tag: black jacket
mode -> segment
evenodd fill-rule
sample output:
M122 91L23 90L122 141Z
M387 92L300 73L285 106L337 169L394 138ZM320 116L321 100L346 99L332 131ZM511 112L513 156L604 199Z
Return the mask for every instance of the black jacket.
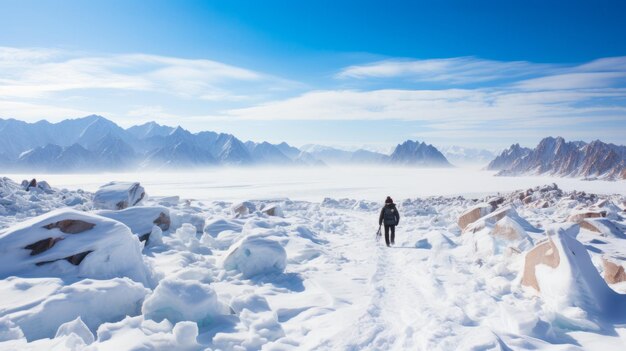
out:
M388 226L394 226L399 224L400 216L395 204L391 203L387 203L382 209L379 218L379 225L382 225L383 223Z

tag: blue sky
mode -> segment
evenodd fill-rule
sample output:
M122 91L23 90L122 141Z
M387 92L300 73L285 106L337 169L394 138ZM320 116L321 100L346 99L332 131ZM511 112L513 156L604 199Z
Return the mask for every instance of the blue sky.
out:
M237 1L0 1L0 118L13 117L29 121L62 119L98 113L126 127L151 120L170 125L180 125L193 131L210 130L230 132L243 139L285 141L297 145L316 143L353 147L365 145L383 150L406 139L417 139L438 145L461 145L498 149L517 141L530 146L547 135L586 140L599 139L625 144L626 121L626 4L622 1L432 1Z

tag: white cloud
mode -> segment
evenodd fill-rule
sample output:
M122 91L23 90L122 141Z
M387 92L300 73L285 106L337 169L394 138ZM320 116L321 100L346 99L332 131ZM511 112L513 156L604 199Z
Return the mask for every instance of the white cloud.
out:
M285 84L284 80L250 70L206 59L187 59L164 56L141 54L97 55L56 50L5 48L0 48L0 98L36 98L45 97L53 93L91 89L105 89L155 92L192 98L203 98L219 96L226 99L231 95L241 100L241 93L230 92L238 84L261 84L276 85Z
M470 57L418 60L406 60L396 59L379 61L363 65L350 66L340 71L335 77L340 78L354 78L358 79L379 78L405 78L413 81L442 83L449 84L462 84L484 82L521 77L526 77L556 69L557 65L538 64L522 61L505 62L501 61L486 60Z
M422 121L433 123L480 123L490 121L533 121L548 117L573 118L582 115L587 115L591 111L598 113L607 112L624 114L624 108L617 106L594 106L580 107L576 104L593 98L615 94L612 89L603 94L599 91L580 91L570 94L562 91L538 93L534 92L508 91L493 89L449 89L447 90L376 90L372 91L338 90L314 91L293 98L267 103L252 107L229 110L224 115L234 118L252 120L383 120L388 119Z

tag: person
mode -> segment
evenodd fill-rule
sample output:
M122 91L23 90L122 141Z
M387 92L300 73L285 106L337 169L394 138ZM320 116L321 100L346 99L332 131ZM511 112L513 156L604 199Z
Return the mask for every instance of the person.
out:
M385 241L388 248L390 245L395 245L395 227L399 224L400 216L395 204L393 202L392 198L388 196L385 201L385 205L382 209L380 213L379 220L379 226L384 225L385 237Z

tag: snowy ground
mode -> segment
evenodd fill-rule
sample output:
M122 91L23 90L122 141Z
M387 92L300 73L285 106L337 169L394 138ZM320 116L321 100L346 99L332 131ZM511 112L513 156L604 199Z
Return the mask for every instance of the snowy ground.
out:
M163 183L166 175L138 177L150 196L143 200L142 206L162 206L170 212L171 226L163 232L154 226L148 243L139 253L143 273L119 266L118 277L105 277L98 266L75 273L66 262L11 272L11 263L3 260L0 281L0 350L54 349L99 350L153 349L288 350L415 350L621 350L626 346L626 316L612 318L591 308L591 294L576 300L576 289L587 291L575 282L564 300L555 305L545 281L543 295L520 284L526 247L519 253L509 249L510 244L488 239L489 229L462 234L457 222L460 214L480 201L460 197L415 197L419 192L486 193L498 191L535 230L526 233L534 244L546 237L543 229L564 221L577 208L588 208L605 197L611 203L607 210L614 230L598 234L582 228L576 239L585 245L599 276L603 272L602 257L626 264L626 224L621 207L626 199L624 183L559 181L560 188L581 185L582 190L616 194L599 197L578 193L537 192L532 203L523 204L512 190L541 184L544 179L496 178L494 186L478 176L466 175L472 190L459 192L461 175L443 176L432 187L409 175L398 184L381 174L370 173L363 179L331 181L323 174L306 189L297 177L283 187L281 182L296 175L288 172L273 180L261 172L234 179L230 194L225 180L213 181L194 175L196 190L182 187L183 199L163 199L190 178L171 177L169 185ZM0 241L18 223L56 208L73 207L93 214L93 193L72 191L26 192L5 180L0 190ZM388 248L374 239L381 202L371 202L404 186L408 200L396 199L402 216L394 247ZM219 197L226 200L271 198L233 207L231 202L210 200ZM46 177L53 187L69 187L70 179ZM626 295L615 295L613 307L620 312ZM610 285L610 289L626 294L626 282ZM318 196L326 190L330 198L305 202L300 199ZM298 201L279 199L295 188ZM278 205L280 217L264 213L272 205ZM82 185L98 181L95 176L84 176ZM132 224L143 225L141 215L131 218ZM255 184L254 179L261 179L259 188L235 184ZM167 191L162 192L156 183L159 178ZM82 233L65 237L67 243ZM341 199L349 193L357 200ZM536 206L545 198L549 206ZM135 242L129 235L123 240Z

